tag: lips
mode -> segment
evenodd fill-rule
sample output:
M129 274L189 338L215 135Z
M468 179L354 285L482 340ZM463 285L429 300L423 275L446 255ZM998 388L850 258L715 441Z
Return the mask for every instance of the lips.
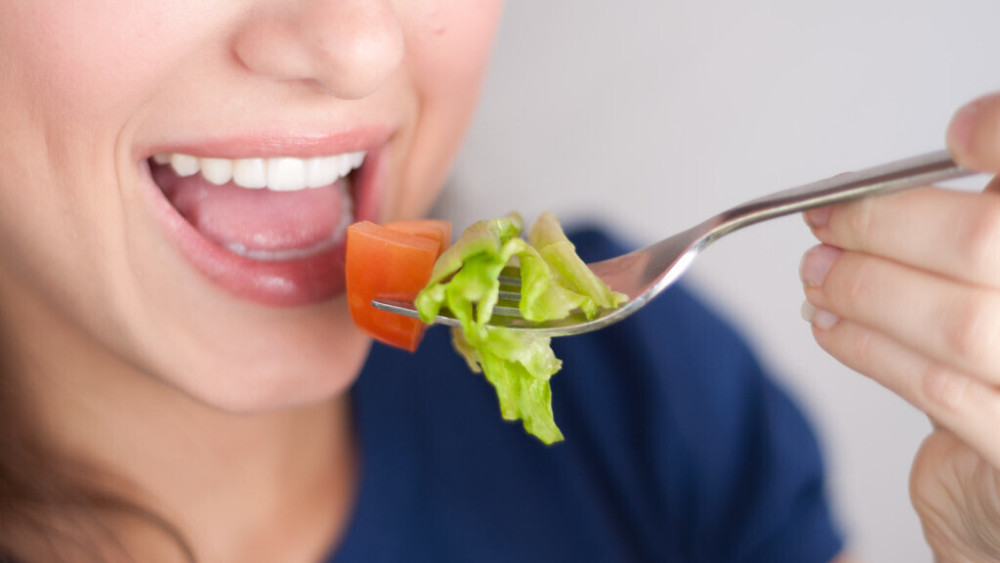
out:
M277 141L264 142L265 154L244 153L236 158L227 156L251 143L230 143L214 147L181 148L157 152L146 160L157 210L174 244L201 274L232 295L266 305L283 307L306 305L333 298L344 291L345 232L348 225L360 219L375 220L384 156L381 143L357 144L349 150L335 150L349 144L342 139L285 143L284 152Z

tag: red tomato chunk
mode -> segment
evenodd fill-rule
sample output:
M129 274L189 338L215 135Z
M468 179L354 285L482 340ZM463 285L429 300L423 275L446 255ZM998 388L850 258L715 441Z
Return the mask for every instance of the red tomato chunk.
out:
M427 326L419 320L375 309L371 304L372 299L380 298L412 301L428 281L435 261L450 241L450 223L438 220L416 220L378 225L367 221L354 224L347 231L346 288L349 305L355 324L367 334L384 343L411 351L416 351Z

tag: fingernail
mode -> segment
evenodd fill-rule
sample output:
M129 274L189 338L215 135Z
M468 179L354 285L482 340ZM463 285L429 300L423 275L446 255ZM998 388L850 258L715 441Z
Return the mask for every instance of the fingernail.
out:
M830 329L839 321L839 317L834 314L824 310L816 309L809 301L804 301L801 310L801 314L804 320L817 327L824 330Z
M829 207L822 207L820 208L813 209L804 213L804 217L806 222L810 227L815 229L824 227L828 224L831 211Z
M979 104L975 102L971 102L958 110L955 114L948 129L948 143L954 152L966 153L973 142L973 135L979 116Z
M828 245L819 245L806 252L800 265L800 276L803 282L809 286L817 286L823 283L831 267L838 257L842 254L842 250L836 248Z

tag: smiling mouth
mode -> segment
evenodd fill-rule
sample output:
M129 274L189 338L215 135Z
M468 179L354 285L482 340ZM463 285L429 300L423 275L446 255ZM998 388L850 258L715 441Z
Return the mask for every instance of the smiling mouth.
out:
M366 152L358 151L306 158L286 157L256 157L232 159L196 156L183 153L159 153L148 159L153 179L177 211L206 239L241 257L267 262L303 259L318 255L343 243L347 227L354 221L354 179L365 162Z

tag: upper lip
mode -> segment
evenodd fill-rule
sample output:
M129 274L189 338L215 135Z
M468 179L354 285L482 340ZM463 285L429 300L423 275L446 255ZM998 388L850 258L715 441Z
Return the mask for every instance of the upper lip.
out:
M304 158L370 150L385 143L391 135L393 129L383 126L366 126L332 132L312 132L304 133L252 131L244 134L224 136L206 136L196 141L159 143L140 150L140 158L148 158L157 153L181 153L195 156L234 159L244 158L291 157Z

